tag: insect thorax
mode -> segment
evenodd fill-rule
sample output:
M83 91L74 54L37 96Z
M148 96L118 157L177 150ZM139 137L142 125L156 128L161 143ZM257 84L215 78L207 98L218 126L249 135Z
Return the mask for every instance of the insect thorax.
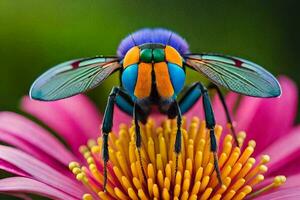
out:
M152 90L152 93L155 88L160 98L166 99L171 98L176 98L176 95L182 90L185 80L185 73L182 68L183 64L183 60L181 56L176 49L168 45L159 44L153 43L147 43L139 46L135 46L130 49L126 54L123 60L123 66L122 83L124 87L133 99L142 99L150 97Z

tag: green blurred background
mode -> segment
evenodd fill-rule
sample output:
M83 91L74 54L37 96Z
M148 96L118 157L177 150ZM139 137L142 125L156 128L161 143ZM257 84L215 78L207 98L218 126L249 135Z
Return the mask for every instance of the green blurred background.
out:
M147 27L166 27L179 33L188 41L192 52L215 52L239 56L253 61L263 66L276 75L283 74L287 75L300 84L299 72L300 68L298 61L300 54L299 23L299 6L296 1L262 1L254 0L246 2L242 1L151 1L113 0L107 1L85 0L53 0L49 1L33 0L0 0L0 56L1 60L0 71L0 110L11 110L16 111L21 97L27 94L30 86L36 77L53 65L70 59L98 55L111 55L115 53L120 40L128 34L140 28ZM118 84L118 77L114 75L102 85L87 94L99 105L99 109L103 110L107 94L112 86ZM189 73L190 78L188 82L200 79L197 74Z

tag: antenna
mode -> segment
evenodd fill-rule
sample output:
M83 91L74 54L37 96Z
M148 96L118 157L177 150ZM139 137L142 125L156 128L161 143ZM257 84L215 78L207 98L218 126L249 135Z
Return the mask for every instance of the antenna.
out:
M169 37L166 45L169 45L171 38L173 34L174 33L170 31L170 36Z
M134 39L133 35L131 33L130 36L135 46L137 46L137 44L135 40Z

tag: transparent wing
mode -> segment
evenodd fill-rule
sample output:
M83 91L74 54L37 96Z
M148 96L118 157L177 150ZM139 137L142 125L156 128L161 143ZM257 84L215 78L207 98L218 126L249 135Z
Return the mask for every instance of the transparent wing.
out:
M79 59L66 62L53 67L40 76L32 85L29 94L31 98L44 101L51 101L66 98L83 92L93 88L97 86L111 74L120 67L120 65L117 58L94 57L94 58Z
M203 74L207 77L214 83L218 85L226 88L235 92L250 96L261 97L276 97L281 95L281 89L279 84L275 77L267 71L260 66L256 64L246 60L240 58L228 56L212 54L191 54L185 56L185 61L188 66Z

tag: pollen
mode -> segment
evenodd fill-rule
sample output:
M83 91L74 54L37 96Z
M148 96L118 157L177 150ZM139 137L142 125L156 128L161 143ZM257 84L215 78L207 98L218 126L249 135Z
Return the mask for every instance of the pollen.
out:
M182 150L178 157L178 169L176 173L176 156L174 152L175 137L177 128L175 120L165 120L160 126L156 126L154 120L149 119L145 126L141 124L142 145L140 152L143 161L140 164L139 153L135 146L135 131L134 126L121 125L118 135L110 132L109 139L109 153L110 159L108 163L108 178L107 191L103 192L103 162L101 158L101 153L102 139L98 137L97 141L90 140L87 145L80 147L80 151L85 159L85 164L81 165L76 162L71 162L68 166L75 176L90 192L83 195L82 200L109 199L136 200L157 199L161 199L166 200L170 199L203 200L210 199L215 200L224 199L229 200L231 199L236 200L253 198L279 187L286 181L286 176L276 176L271 183L264 183L264 175L268 169L267 165L270 160L269 155L264 155L257 159L252 156L256 145L255 141L251 140L246 143L246 132L239 132L238 135L239 148L235 144L232 136L230 133L230 127L223 131L221 126L215 126L215 132L219 146L218 158L223 184L219 184L214 167L214 159L213 154L210 150L210 141L209 134L204 121L194 117L188 127L185 119L182 130ZM145 170L146 179L144 178L143 169Z

